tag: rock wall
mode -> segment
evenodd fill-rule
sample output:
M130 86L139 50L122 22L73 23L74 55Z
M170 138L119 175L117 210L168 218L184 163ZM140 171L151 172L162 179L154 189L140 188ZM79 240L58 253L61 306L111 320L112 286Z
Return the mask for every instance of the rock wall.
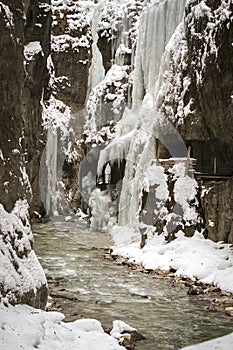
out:
M44 214L44 207L41 199L39 185L39 171L41 156L45 145L46 133L43 128L42 115L42 105L41 101L45 100L49 97L48 92L48 86L49 76L47 66L47 60L50 53L50 31L51 19L50 0L43 1L33 0L29 0L25 8L26 20L24 27L24 64L25 74L22 95L22 114L24 125L24 134L27 169L32 190L32 195L33 199L30 204L30 214L34 217L34 210L42 215Z
M0 63L0 96L1 100L0 121L1 136L0 141L0 241L1 251L0 255L1 265L0 290L0 299L12 303L26 303L38 307L45 307L47 299L47 283L41 267L32 249L33 240L28 217L28 208L25 201L31 201L34 195L34 205L32 205L32 212L36 209L41 210L41 205L38 188L38 173L40 157L44 139L42 128L42 109L40 103L43 97L48 78L46 65L49 51L50 12L49 1L37 1L7 0L0 4L0 28L1 32L0 45L1 52Z
M78 174L79 170L80 158L82 158L82 152L77 151L76 142L82 137L86 114L85 104L88 92L89 71L92 59L92 36L90 24L88 18L88 11L82 3L74 0L61 2L53 0L52 5L51 47L50 68L50 79L49 86L51 98L46 105L46 121L47 127L52 127L54 133L58 134L58 139L56 147L58 151L57 163L59 163L59 156L62 158L64 163L60 167L60 171L63 172L62 180L65 188L65 195L68 199L68 203L60 205L68 212L73 205L73 200L76 204L75 209L80 205L80 196L77 192L78 199L71 195L71 192L76 192L79 185L79 179ZM51 112L54 103L62 106L59 112L62 118L65 109L69 109L69 118L58 121L57 113Z
M73 113L74 113L84 108L88 89L88 82L89 70L91 62L91 46L92 40L90 24L87 19L86 12L80 3L74 0L60 2L52 0L52 21L51 56L54 67L54 79L52 89L52 93L60 100L72 108ZM80 123L79 119L76 123Z
M209 181L204 180L199 180L199 185L201 189L202 193L201 198L201 206L203 210L203 214L205 221L205 230L206 236L210 239L214 241L223 241L227 243L233 243L233 200L232 196L233 186L233 179L232 178L228 179L221 179Z
M23 121L21 108L22 104L22 94L24 83L23 48L24 38L24 9L23 2L19 0L17 1L10 0L0 4L0 28L1 32L0 45L1 54L0 63L0 96L1 102L0 128L1 132L0 145L0 201L9 212L13 209L15 201L23 196L30 197L30 187L25 169L24 149L23 141L24 137L23 132Z
M168 117L176 126L187 145L191 146L191 156L197 159L196 171L219 176L219 180L199 180L200 192L204 189L205 194L201 201L201 210L203 214L207 236L216 241L221 240L232 243L232 202L231 198L233 166L233 152L232 123L233 109L232 102L233 80L232 76L233 64L231 59L233 52L232 43L233 21L233 6L232 1L218 1L206 0L204 1L192 1L186 8L184 21L179 27L169 44L167 58L170 62L169 67L162 78L159 103L160 111ZM228 175L229 179L220 179L223 175Z

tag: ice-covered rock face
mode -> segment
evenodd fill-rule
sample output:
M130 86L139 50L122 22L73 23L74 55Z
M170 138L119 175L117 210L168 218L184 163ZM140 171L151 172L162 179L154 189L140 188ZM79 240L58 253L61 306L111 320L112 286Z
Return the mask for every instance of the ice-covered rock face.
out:
M38 261L33 249L33 238L28 217L28 206L26 200L22 201L17 201L13 210L11 213L6 212L1 204L0 205L0 262L0 300L7 304L8 302L12 304L25 303L38 308L44 308L47 301L48 291L46 278L41 266Z
M132 110L123 112L123 118L118 124L113 140L100 154L98 170L109 161L123 156L127 159L119 207L119 224L134 223L138 218L142 202L144 181L142 173L148 168L156 152L154 138L159 137L156 122L157 114L150 111L156 111L175 126L186 144L192 145L192 157L197 158L197 170L212 173L216 167L219 173L232 174L232 122L232 65L230 61L232 54L232 2L228 0L222 1L145 1L139 24L136 39L136 51L131 59L134 66L133 79ZM123 68L126 63L121 57L120 51L128 52L124 47L114 48L122 38L122 31L119 30L122 16L123 6L118 11L114 1L104 8L101 22L99 26L99 47L106 47L102 50L106 71L115 59ZM211 238L229 240L232 235L229 213L216 218L215 211L211 212L206 200L202 202L206 234L210 232ZM196 192L196 198L188 199L186 203L192 202L191 206L178 210L179 221L189 234L201 221L199 214L195 210L201 205ZM104 98L117 98L115 92L108 94L101 84L92 96L92 109L93 111L101 100L101 109L104 104ZM98 113L94 113L86 125L89 127L89 136L98 124ZM225 181L219 188L224 188L224 200L230 207L229 182ZM208 225L209 220L222 231L216 235ZM163 216L168 208L160 203ZM178 205L182 207L177 195L169 194L178 201ZM188 212L193 213L191 222L187 216ZM126 45L130 49L131 35ZM173 179L167 186L173 188ZM175 190L179 187L179 181L176 181ZM155 189L151 189L153 195Z

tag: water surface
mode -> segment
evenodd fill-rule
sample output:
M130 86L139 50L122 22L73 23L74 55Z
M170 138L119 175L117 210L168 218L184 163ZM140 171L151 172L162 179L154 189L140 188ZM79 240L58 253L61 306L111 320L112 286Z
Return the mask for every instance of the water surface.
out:
M181 347L224 335L233 331L232 319L228 317L222 312L213 311L209 306L210 302L198 296L187 296L187 288L181 287L163 279L156 279L143 273L133 271L124 266L119 266L110 261L104 259L105 251L112 243L109 236L104 233L88 231L85 223L81 222L66 223L57 221L44 224L34 224L33 228L35 240L35 250L48 278L51 294L59 303L67 321L83 317L99 319L104 326L111 328L113 320L119 319L136 328L147 339L137 343L136 350L158 350L177 349Z

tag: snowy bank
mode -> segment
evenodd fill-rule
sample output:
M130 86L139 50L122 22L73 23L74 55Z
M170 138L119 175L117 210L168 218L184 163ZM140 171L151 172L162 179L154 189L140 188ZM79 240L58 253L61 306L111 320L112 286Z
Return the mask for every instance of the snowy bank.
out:
M38 261L36 256L32 248L33 242L33 238L28 217L28 205L26 200L18 200L12 212L8 213L0 203L0 291L0 299L13 304L18 303L27 303L36 307L45 307L47 300L47 284L45 275L41 266Z
M195 280L197 279L206 284L211 284L219 288L233 293L233 252L231 246L220 242L216 243L208 239L205 239L202 234L196 232L193 237L186 237L182 231L177 232L175 241L167 243L163 235L158 235L153 227L148 227L146 232L147 236L147 244L141 249L138 235L136 236L134 231L128 227L116 227L111 231L116 244L113 248L112 254L122 256L129 259L130 262L141 265L148 270L166 270L174 269L176 276L181 276ZM120 232L127 232L128 239L137 238L133 243L120 242L119 240Z
M208 341L195 345L186 347L181 350L230 350L232 349L233 339L233 333L230 334L222 337L221 337Z
M104 332L99 321L92 319L83 319L70 323L63 323L64 314L56 312L47 312L30 307L26 305L19 305L6 307L0 304L0 346L1 350L7 350L12 349L17 350L21 349L32 350L39 347L42 350L68 350L72 349L85 350L123 350L122 346L118 345L118 341Z

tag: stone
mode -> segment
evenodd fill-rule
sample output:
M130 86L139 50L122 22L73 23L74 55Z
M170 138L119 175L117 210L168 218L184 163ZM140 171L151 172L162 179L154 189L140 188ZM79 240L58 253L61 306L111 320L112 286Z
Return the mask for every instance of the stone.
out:
M227 307L225 310L227 315L231 317L233 317L233 307Z

